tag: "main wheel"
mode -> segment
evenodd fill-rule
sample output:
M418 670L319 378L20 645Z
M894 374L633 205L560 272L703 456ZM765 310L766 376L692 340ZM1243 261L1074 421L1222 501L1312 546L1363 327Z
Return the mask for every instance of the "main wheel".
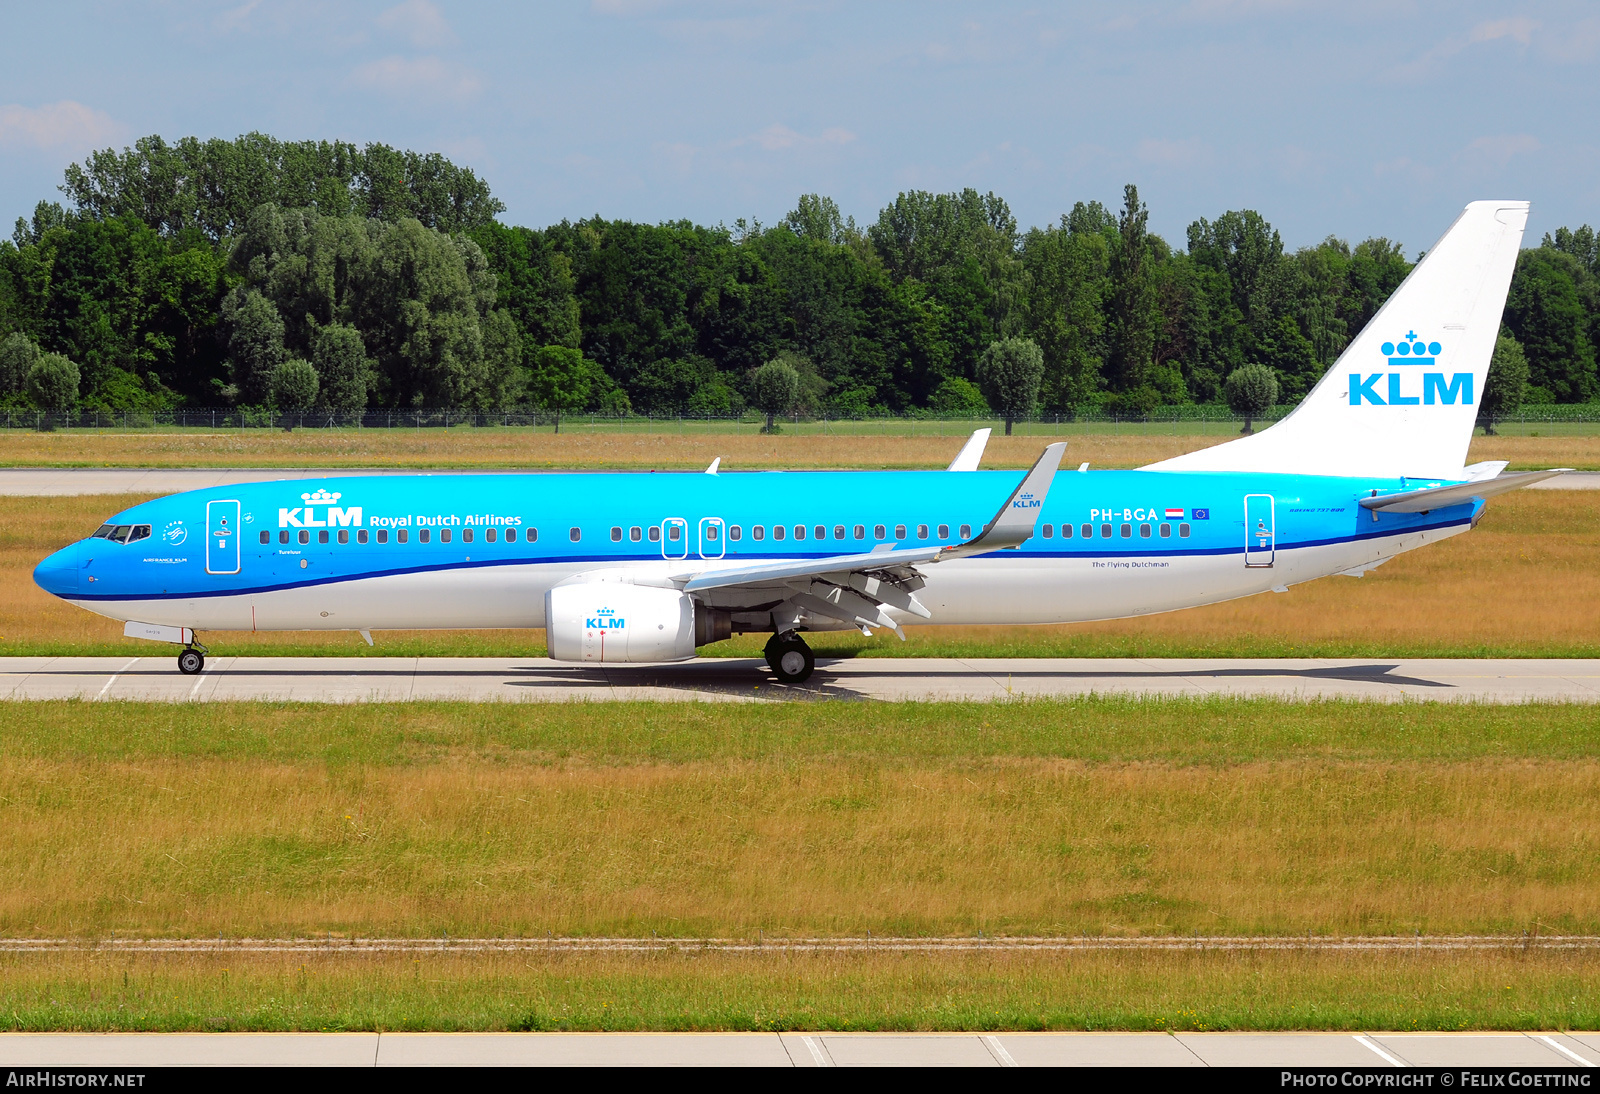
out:
M765 652L769 666L780 682L788 684L799 684L808 679L814 670L814 656L808 645L797 636L782 637L774 636L767 645Z
M178 667L180 672L186 675L197 675L204 669L204 657L199 651L192 649L185 649L178 656Z

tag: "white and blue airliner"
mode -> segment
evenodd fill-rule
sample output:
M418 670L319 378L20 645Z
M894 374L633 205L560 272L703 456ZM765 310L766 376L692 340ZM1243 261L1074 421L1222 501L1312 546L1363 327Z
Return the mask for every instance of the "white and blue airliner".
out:
M1358 576L1396 555L1471 529L1488 498L1560 472L1504 473L1505 463L1464 464L1528 211L1526 201L1477 201L1468 207L1293 413L1265 431L1136 470L1059 471L1066 444L1050 444L1028 473L976 470L988 431L977 432L946 471L790 473L694 473L358 476L276 481L191 491L137 505L109 518L97 532L40 562L34 580L52 595L125 623L127 635L179 644L181 672L203 670L202 631L350 630L454 628L545 628L549 656L569 662L670 662L693 658L696 648L740 632L770 633L766 661L781 682L803 682L814 668L804 633L848 628L901 630L907 624L1045 624L1132 617L1228 600L1335 574Z

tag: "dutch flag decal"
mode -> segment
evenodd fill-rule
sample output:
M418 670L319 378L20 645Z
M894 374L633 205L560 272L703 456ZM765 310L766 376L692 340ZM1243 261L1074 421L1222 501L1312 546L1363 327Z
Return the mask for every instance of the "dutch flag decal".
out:
M1181 508L1169 508L1165 508L1165 515L1166 519L1182 519L1185 511Z

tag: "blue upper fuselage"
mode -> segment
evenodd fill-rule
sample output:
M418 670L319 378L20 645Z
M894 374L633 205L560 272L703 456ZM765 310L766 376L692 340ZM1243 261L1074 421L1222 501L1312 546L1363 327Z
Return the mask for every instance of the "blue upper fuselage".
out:
M791 559L857 553L888 543L901 548L958 543L979 533L1020 482L1018 471L620 473L364 476L284 480L191 491L138 504L107 519L107 536L79 541L39 563L34 580L50 593L76 600L159 599L230 595L422 571L548 563L605 565L659 559ZM1417 480L1195 472L1069 471L1056 474L1033 537L1006 557L1105 558L1237 553L1270 522L1277 551L1468 523L1482 506L1481 500L1421 514L1374 513L1358 506L1358 498L1434 484ZM1272 498L1263 518L1258 500L1247 529L1247 496Z

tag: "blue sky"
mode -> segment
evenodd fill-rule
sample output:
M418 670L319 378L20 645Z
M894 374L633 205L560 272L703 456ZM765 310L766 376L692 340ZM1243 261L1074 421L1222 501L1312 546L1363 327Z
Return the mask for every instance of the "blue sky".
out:
M1229 0L1106 4L692 3L616 0L564 4L255 2L7 4L0 92L0 215L6 224L55 191L64 167L92 148L126 144L146 133L231 137L255 128L285 138L337 138L443 152L487 177L512 223L536 225L593 214L650 221L685 218L705 223L780 219L801 192L826 192L863 223L904 188L994 190L1006 198L1024 226L1051 222L1078 200L1120 201L1122 183L1135 181L1151 208L1153 228L1180 246L1189 221L1236 208L1257 208L1297 247L1334 233L1352 240L1384 234L1415 252L1441 234L1464 202L1481 197L1531 198L1530 242L1561 224L1600 223L1600 6L1588 3Z

